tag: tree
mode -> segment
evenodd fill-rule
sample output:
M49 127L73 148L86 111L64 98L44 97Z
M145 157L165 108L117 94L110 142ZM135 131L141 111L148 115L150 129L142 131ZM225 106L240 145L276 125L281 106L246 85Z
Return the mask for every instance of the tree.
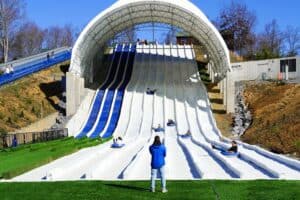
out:
M134 26L132 26L124 30L116 35L115 36L110 42L115 43L130 43L135 42L137 38L136 38L137 36L136 31L136 27Z
M249 11L246 5L241 3L233 2L233 0L229 6L222 9L219 16L216 21L216 25L224 39L229 49L238 53L241 55L245 55L249 54L248 50L253 49L255 42L254 37L254 28L256 21L256 16L254 12Z
M71 24L69 24L65 25L62 29L62 38L60 46L71 46L73 45L75 36L74 37L75 31L75 30Z
M7 62L8 60L9 51L10 43L14 35L19 20L22 18L23 14L23 5L24 5L22 0L0 0L0 43L2 50L3 58L4 62Z
M46 48L48 49L52 49L60 47L61 32L61 28L58 26L53 26L45 30L45 34L46 34L45 38Z
M25 22L20 28L16 34L15 38L13 42L12 49L14 54L14 58L19 58L26 57L32 55L37 54L41 52L45 34L44 31L33 22Z
M263 33L259 34L258 38L257 49L257 58L260 59L264 59L277 58L281 56L283 45L283 35L279 28L279 27L276 20L274 19L269 23L265 25L265 29Z
M52 49L61 47L66 46L72 46L74 41L75 36L75 30L71 24L68 24L63 27L55 26L53 26L45 30L45 40L46 48L48 49Z
M296 27L288 26L284 34L284 39L286 44L287 56L296 56L298 53L300 49L300 28L298 27Z
M163 41L167 44L172 44L170 43L176 44L176 35L179 31L178 28L172 25L167 26L168 30L169 29L165 36L165 41ZM186 33L184 33L188 35L187 36L190 34Z

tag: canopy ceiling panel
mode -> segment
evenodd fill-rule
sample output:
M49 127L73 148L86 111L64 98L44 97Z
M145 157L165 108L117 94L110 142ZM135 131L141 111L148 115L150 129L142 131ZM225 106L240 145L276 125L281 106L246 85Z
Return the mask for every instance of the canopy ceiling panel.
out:
M91 60L101 49L105 45L107 41L113 38L119 33L135 25L152 22L164 23L176 26L184 30L189 33L203 44L207 50L214 68L214 70L220 78L224 77L230 68L229 52L225 43L220 34L207 18L197 7L187 0L120 0L94 18L83 31L74 45L71 61L71 66L70 71L80 76L84 76L84 71L86 71L90 64Z

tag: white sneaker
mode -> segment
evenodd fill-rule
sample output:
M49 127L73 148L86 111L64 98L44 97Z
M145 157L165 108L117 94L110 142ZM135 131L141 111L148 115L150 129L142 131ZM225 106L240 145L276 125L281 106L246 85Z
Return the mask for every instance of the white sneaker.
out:
M162 191L162 193L167 193L169 191L165 188L163 188Z

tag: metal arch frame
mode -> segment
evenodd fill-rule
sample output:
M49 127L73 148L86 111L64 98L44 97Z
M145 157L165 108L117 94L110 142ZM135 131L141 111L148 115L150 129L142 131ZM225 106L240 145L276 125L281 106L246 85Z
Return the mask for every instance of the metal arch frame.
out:
M74 46L71 61L71 66L70 71L79 76L83 77L85 69L89 63L89 59L95 55L95 51L100 49L109 39L111 39L120 32L133 25L152 22L165 23L176 26L188 32L202 43L206 48L214 64L214 71L218 74L219 78L225 78L227 70L231 70L228 49L220 34L203 13L195 6L187 0L120 0L94 18L86 27L79 37Z

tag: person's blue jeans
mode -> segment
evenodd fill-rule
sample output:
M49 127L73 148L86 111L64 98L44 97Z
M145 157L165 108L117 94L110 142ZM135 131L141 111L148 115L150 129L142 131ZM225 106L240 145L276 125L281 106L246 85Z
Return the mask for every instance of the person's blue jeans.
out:
M162 168L156 169L151 169L151 189L155 189L155 181L157 176L157 172L159 171L161 178L161 184L163 189L166 189L166 185L165 170L165 166L160 167Z

